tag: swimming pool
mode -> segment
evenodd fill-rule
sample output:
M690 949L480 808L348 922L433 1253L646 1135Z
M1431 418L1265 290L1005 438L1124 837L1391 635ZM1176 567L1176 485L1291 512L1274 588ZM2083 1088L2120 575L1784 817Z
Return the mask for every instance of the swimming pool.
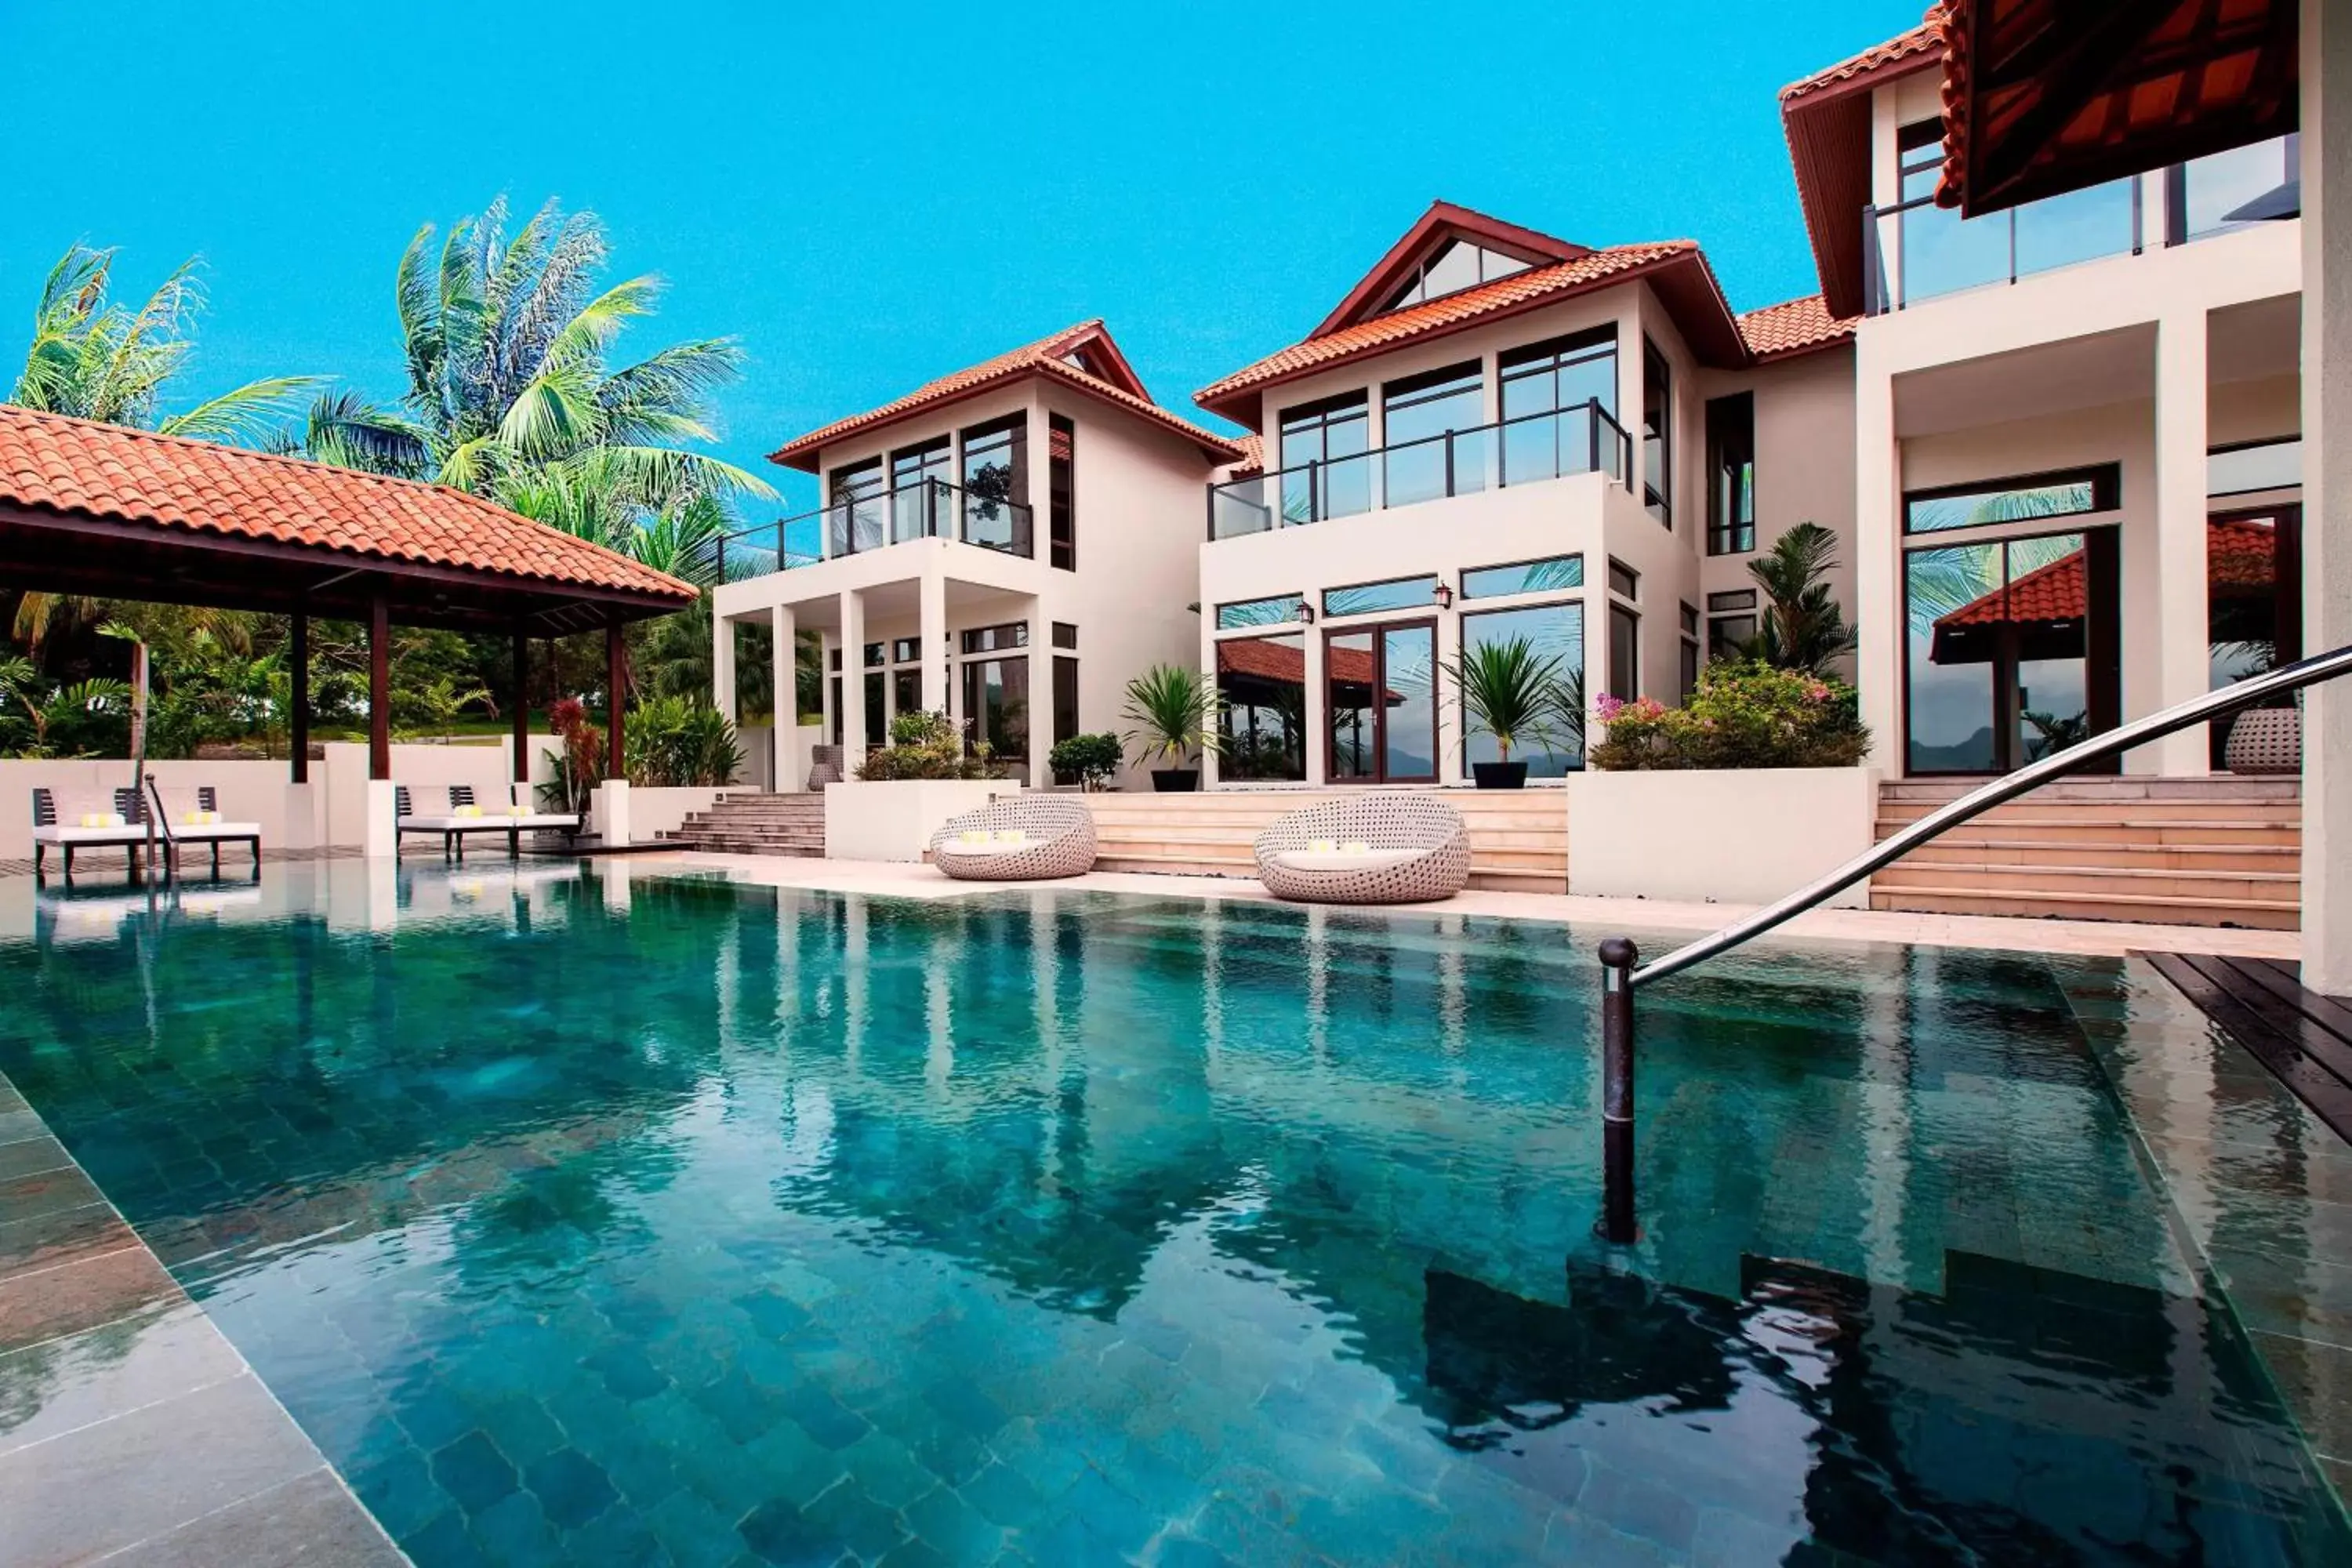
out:
M2210 1300L2065 991L2046 963L2010 955L1856 946L1762 949L1643 995L1642 1245L1614 1257L1590 1234L1599 1198L1591 939L1543 925L1025 891L926 904L543 868L403 872L394 888L353 862L269 868L260 889L156 916L79 898L47 906L35 940L0 949L0 1065L419 1563L1339 1563L2347 1562L2352 1537L2234 1319Z

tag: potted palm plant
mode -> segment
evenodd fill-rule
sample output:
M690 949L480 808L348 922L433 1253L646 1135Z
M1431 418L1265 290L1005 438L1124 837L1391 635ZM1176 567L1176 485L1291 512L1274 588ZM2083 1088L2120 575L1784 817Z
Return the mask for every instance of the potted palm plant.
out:
M1123 716L1138 726L1124 737L1144 761L1165 758L1171 765L1151 770L1155 792L1189 792L1198 789L1199 769L1181 766L1189 753L1221 752L1222 737L1214 731L1217 695L1198 670L1162 663L1128 683Z
M1480 789L1517 789L1524 787L1528 763L1511 759L1513 748L1549 743L1558 738L1558 696L1563 679L1559 656L1538 654L1528 637L1513 637L1472 647L1444 670L1459 692L1469 734L1489 734L1496 743L1497 760L1472 763L1475 783Z

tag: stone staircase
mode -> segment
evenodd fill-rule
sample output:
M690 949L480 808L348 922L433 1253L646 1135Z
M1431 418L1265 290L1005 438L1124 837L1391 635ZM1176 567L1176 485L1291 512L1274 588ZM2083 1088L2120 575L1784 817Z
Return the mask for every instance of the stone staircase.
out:
M2044 786L1924 846L1871 879L1871 906L1883 910L2293 930L2299 928L2300 793L2297 780L2224 777L2074 780ZM1971 781L1885 783L1879 795L1876 829L1879 839L1975 787Z
M1279 816L1356 790L1222 790L1192 794L1115 793L1085 796L1096 817L1099 870L1244 878L1257 876L1252 846L1255 836ZM1486 791L1453 789L1429 792L1461 813L1470 829L1473 854L1470 887L1491 890L1565 893L1568 875L1568 816L1565 790Z
M824 854L824 800L821 793L776 794L742 792L721 795L709 811L690 814L677 830L664 839L683 848L705 852L820 858Z

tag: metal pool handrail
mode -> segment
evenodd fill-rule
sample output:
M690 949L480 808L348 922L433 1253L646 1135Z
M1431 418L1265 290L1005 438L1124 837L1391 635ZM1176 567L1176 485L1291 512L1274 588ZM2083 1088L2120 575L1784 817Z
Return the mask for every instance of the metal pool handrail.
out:
M1634 1240L1632 1176L1633 994L1638 987L1671 977L1783 924L1927 843L2009 801L2096 761L2279 696L2352 673L2352 645L2267 671L2118 727L1991 781L1926 816L1822 878L1742 919L1637 969L1638 950L1630 940L1615 936L1601 943L1604 1129L1604 1198L1601 1234L1613 1244Z

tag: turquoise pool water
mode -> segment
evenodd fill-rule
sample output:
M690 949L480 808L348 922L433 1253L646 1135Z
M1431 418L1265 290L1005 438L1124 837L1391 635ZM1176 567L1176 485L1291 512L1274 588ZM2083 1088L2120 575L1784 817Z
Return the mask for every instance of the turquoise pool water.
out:
M1590 1236L1598 1200L1591 948L1598 931L1026 892L928 906L642 877L625 888L546 868L404 872L396 887L342 863L268 868L263 886L158 914L82 897L44 904L37 941L0 949L0 1066L199 1299L418 1563L2347 1563L2352 1540L2233 1321L2205 1298L2064 994L2043 963L2003 955L1853 947L1760 951L1643 996L1642 1247L1614 1258Z

